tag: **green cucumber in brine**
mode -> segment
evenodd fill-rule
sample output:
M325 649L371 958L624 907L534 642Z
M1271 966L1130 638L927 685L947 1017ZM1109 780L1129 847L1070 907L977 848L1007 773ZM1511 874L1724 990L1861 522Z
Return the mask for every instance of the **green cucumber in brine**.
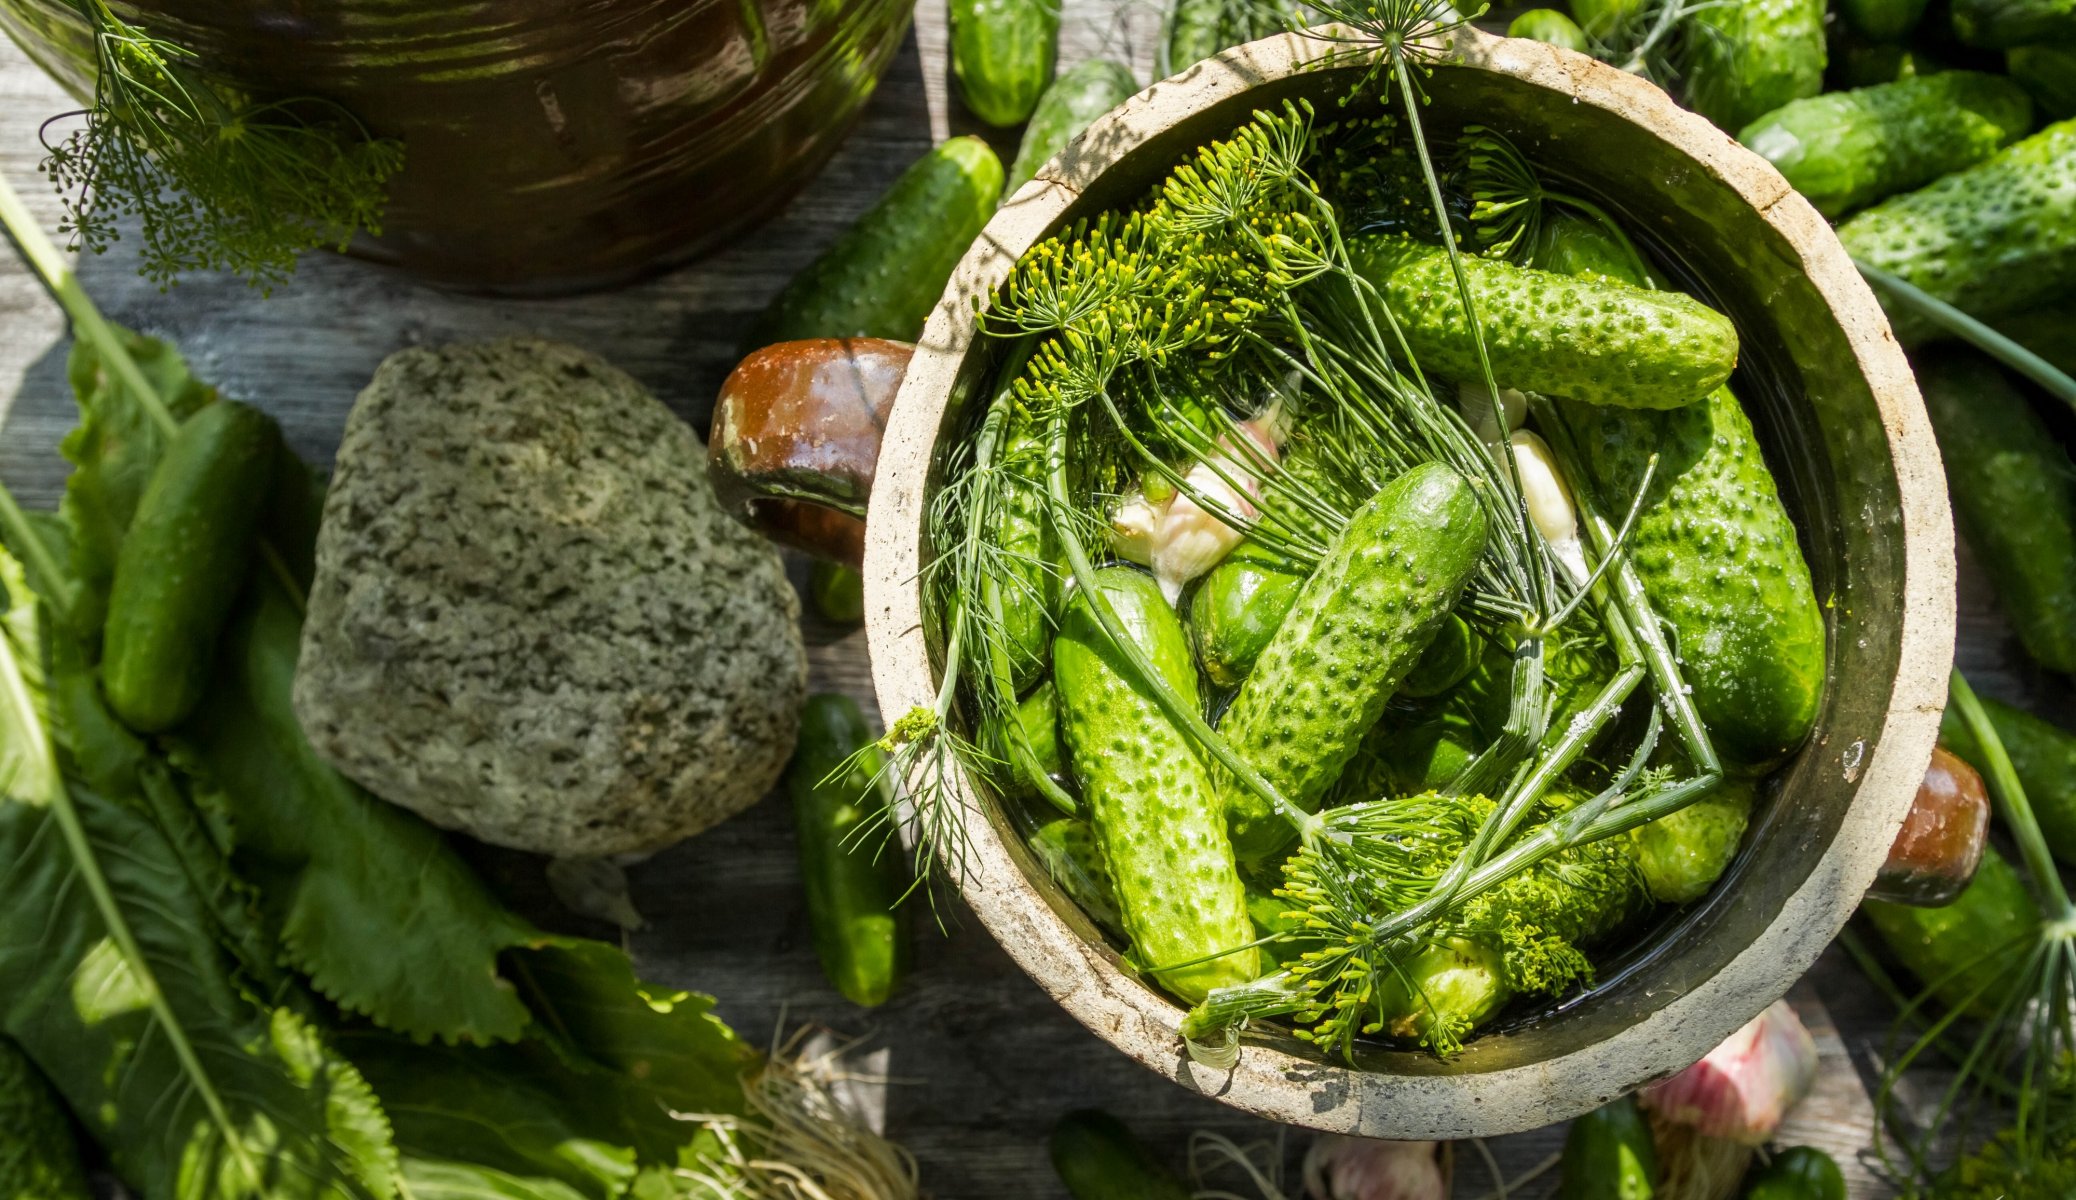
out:
M952 0L949 9L951 67L966 107L984 123L999 128L1013 126L1029 119L1054 75L1060 19L1059 0Z
M1951 0L1952 29L1964 44L1989 49L2008 49L2025 46L2076 42L2076 0Z
M1569 17L1556 9L1530 9L1514 18L1507 28L1507 36L1536 40L1581 53L1590 53L1590 44L1584 31Z
M1082 819L1061 816L1052 819L1026 833L1025 844L1053 880L1080 909L1101 928L1122 935L1126 933L1116 898L1114 882L1090 824Z
M1220 800L1194 743L1160 708L1149 687L1100 626L1083 592L1069 606L1053 651L1064 738L1076 770L1104 863L1108 865L1133 959L1173 994L1194 1004L1215 987L1242 985L1258 975L1258 956ZM1197 675L1181 625L1153 577L1135 569L1114 566L1096 572L1095 586L1118 622L1166 683L1193 704L1197 702Z
M1031 115L1005 183L1004 196L1012 195L1078 136L1091 122L1125 101L1140 89L1130 69L1118 61L1090 58L1061 73L1046 90Z
M822 337L873 337L915 342L958 262L996 209L1002 190L1003 168L993 151L977 137L955 137L932 149L905 171L879 200L785 286L745 336L741 349L745 353L782 341Z
M1568 1131L1561 1159L1561 1179L1556 1200L1650 1200L1661 1175L1652 1134L1633 1098L1624 1096L1575 1120Z
M1636 863L1654 900L1664 904L1685 904L1704 896L1728 867L1740 845L1756 799L1756 784L1750 779L1730 778L1686 807L1630 832Z
M164 732L181 723L201 701L211 676L217 645L254 558L254 534L269 493L281 443L278 426L262 412L235 401L221 400L195 413L179 427L152 474L118 551L103 637L102 684L110 706L127 725L142 732Z
M2076 120L2060 122L2009 146L1981 163L1862 211L1839 227L1837 236L1854 259L1891 274L1977 318L1992 322L2004 314L2021 312L2068 290L2076 279ZM1876 287L1898 339L1908 345L1943 336L1943 329Z
M2076 734L2033 714L1986 697L1980 701L2002 744L2031 805L2051 852L2066 864L2076 867ZM1950 750L1980 769L1988 764L1956 706L1949 706L1941 723L1941 740Z
M1198 661L1207 679L1222 690L1237 687L1250 671L1296 601L1307 575L1301 567L1252 541L1243 541L1198 582L1188 603L1189 630Z
M1845 92L1835 92L1789 103L1745 127L1738 135L1741 142L1772 162L1785 178L1823 213L1832 218L1978 163L2025 134L2031 127L2032 105L2025 91L2008 79L1972 71L1951 71Z
M1072 790L1058 733L1058 703L1055 683L1049 679L1042 681L1018 703L1012 715L992 717L984 730L983 747L992 758L989 775L1004 795L1020 798L1038 797L1040 782L1024 777L1028 767L1020 767L1004 722L1014 720L1023 742L1030 749L1035 767L1068 791Z
M1957 524L1990 581L2002 609L2027 652L2044 667L2067 674L2076 673L2076 468L2029 402L1994 363L1970 350L1918 355L1918 382L1942 452Z
M1827 60L1823 0L1725 0L1693 7L1683 30L1684 95L1687 105L1727 132L1734 132L1760 116L1791 101L1820 93Z
M799 740L785 776L795 815L801 873L814 945L825 974L838 991L855 1004L871 1008L887 1001L905 968L907 948L899 902L907 886L900 848L872 835L873 826L886 821L887 786L881 775L884 760L875 750L857 757L874 739L857 702L838 694L810 696L803 711Z
M2016 870L1993 846L1986 847L1975 875L1957 899L1943 907L1927 908L1868 899L1860 907L1891 954L1943 1005L1983 1020L1992 1016L2006 997L1981 990L1982 981L2009 977L2034 944L2042 915L2032 894Z
M1003 642L1008 654L1012 684L1020 694L1030 687L1049 667L1051 644L1062 602L1065 578L1056 531L1049 517L1043 483L1045 444L1029 420L1018 417L1011 429L1001 459L1003 487L992 533L1000 552L996 577L999 582Z
M1727 380L1737 361L1738 339L1730 319L1681 293L1650 291L1613 280L1564 276L1495 260L1465 256L1462 261L1496 381L1502 386L1616 407L1669 408L1693 403ZM1355 238L1349 246L1356 270L1380 290L1423 369L1463 383L1482 378L1476 350L1446 251L1400 235Z
M1302 810L1316 811L1402 681L1443 627L1486 547L1485 517L1470 483L1446 465L1426 464L1397 477L1360 509L1313 573L1222 718L1219 730L1234 752ZM1243 862L1263 860L1287 846L1295 834L1284 817L1222 770L1219 779L1234 850Z

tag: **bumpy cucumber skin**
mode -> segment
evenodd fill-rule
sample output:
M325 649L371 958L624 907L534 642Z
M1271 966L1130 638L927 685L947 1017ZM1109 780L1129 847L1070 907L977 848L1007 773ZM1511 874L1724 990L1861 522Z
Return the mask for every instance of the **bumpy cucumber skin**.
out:
M1974 1018L1990 1018L2003 995L1993 989L1969 1001L1983 980L2009 972L2021 959L2040 920L2039 908L2021 877L1993 846L1986 848L1974 878L1952 904L1936 908L1922 908L1869 899L1860 906L1894 957L1945 1006L1962 1006Z
M1189 630L1198 661L1210 682L1222 689L1236 688L1248 674L1295 603L1306 576L1300 568L1252 541L1241 542L1199 582L1189 601Z
M802 876L813 939L825 975L841 994L859 1006L874 1007L888 1000L906 967L906 939L897 905L906 886L900 853L859 832L880 819L887 797L877 777L882 765L876 754L831 778L873 735L856 701L837 694L811 695L804 707L799 740L785 779L795 813Z
M1061 11L1056 0L952 0L949 8L951 65L965 106L988 125L1005 129L1031 117L1054 74Z
M1917 27L1927 5L1927 0L1839 0L1838 7L1845 21L1859 34L1879 42L1896 42Z
M270 417L246 405L224 399L201 410L181 425L151 476L117 556L103 638L102 686L112 709L134 730L162 733L180 723L202 699L210 677L215 648L249 568L256 529L280 452L280 432Z
M1558 1200L1650 1200L1660 1177L1653 1137L1632 1097L1623 1097L1577 1119L1569 1129L1561 1161L1562 1179L1557 1194Z
M2076 867L2076 734L2034 715L1986 697L1980 701L2000 739L2031 805L2051 852L2065 863ZM1948 708L1942 721L1941 741L1952 751L1979 769L1987 768L1980 747L1955 707Z
M2047 118L2055 121L2076 116L2076 44L2021 46L2011 48L2006 54L2006 67L2011 77L2028 90Z
M1027 777L1012 751L1002 721L1013 720L1019 725L1039 769L1071 793L1073 788L1058 733L1058 704L1056 686L1051 679L1041 682L1017 704L1013 715L992 717L983 732L983 744L995 761L988 772L1003 795L1019 799L1037 798L1039 783Z
M1043 481L1045 451L1043 441L1030 422L1021 420L1013 429L1003 453L1004 487L994 533L1001 550L1003 639L1009 655L1012 680L1019 693L1028 688L1046 671L1064 586L1064 568L1060 562L1057 535L1047 514Z
M745 353L782 341L818 337L875 337L914 342L957 264L994 211L1002 190L1003 165L980 138L953 138L932 149L908 169L885 194L825 251L791 280L752 327L741 348Z
M1152 973L1173 994L1193 1004L1215 987L1243 984L1259 974L1243 887L1225 831L1222 805L1195 746L1162 712L1128 663L1103 634L1082 594L1069 607L1054 647L1055 680L1060 698L1062 731L1077 772L1104 861L1112 873L1120 915L1136 961L1150 969L1167 964L1192 964ZM1115 566L1096 572L1097 587L1124 629L1168 684L1193 704L1197 701L1196 671L1179 621L1150 574Z
M2022 46L2076 41L2076 0L1951 0L1952 28L1963 44L1990 49L2009 49Z
M1764 1167L1754 1173L1742 1200L1847 1200L1847 1189L1841 1168L1831 1156L1813 1146L1797 1146L1785 1150Z
M1634 830L1630 835L1636 861L1653 899L1662 904L1686 904L1703 896L1722 875L1739 849L1756 797L1756 785L1748 779L1731 778L1687 807Z
M1514 18L1507 28L1507 36L1537 40L1581 53L1590 53L1590 44L1583 30L1569 17L1556 9L1531 9Z
M1738 139L1771 161L1789 182L1827 216L1834 218L1899 192L1912 189L1981 161L2025 134L2031 127L2032 105L2025 91L2008 79L1979 72L1951 71L1845 92L1835 92L1792 102L1745 127Z
M13 1041L0 1036L0 1195L10 1200L88 1200L93 1194L85 1179L73 1128L62 1103L42 1074Z
M1005 197L1019 189L1098 117L1116 107L1140 89L1129 67L1108 59L1088 59L1061 73L1039 100L1024 131L1017 156L1009 170L1004 190Z
M2051 125L1972 167L1863 211L1838 227L1839 239L1854 258L1898 277L1982 320L2022 311L2065 290L2076 276L2076 119ZM1938 327L1877 290L1899 340L1908 345L1940 335Z
M1301 809L1316 810L1403 679L1443 625L1485 549L1485 520L1468 481L1443 464L1427 464L1404 473L1365 504L1312 575L1221 720L1220 731L1232 749ZM1241 861L1261 861L1285 847L1294 835L1286 820L1224 772L1218 772L1234 849Z
M1791 101L1820 93L1828 54L1824 28L1824 0L1732 0L1724 5L1696 7L1686 27L1685 98L1688 106L1726 131L1736 131L1767 112Z
M1651 454L1660 458L1630 543L1632 560L1658 614L1671 624L1695 708L1708 727L1715 747L1728 765L1762 771L1803 741L1814 722L1822 694L1826 662L1824 620L1796 534L1748 419L1731 389L1723 386L1698 405L1662 413L1635 412L1570 404L1564 411L1596 494L1607 512L1626 513L1639 491ZM1543 245L1564 247L1550 256L1574 268L1635 278L1618 245L1589 222L1566 216L1548 224Z
M1499 261L1466 256L1463 262L1496 379L1503 385L1593 404L1633 408L1671 408L1691 404L1727 380L1737 362L1738 340L1732 321L1692 298L1676 292L1651 292L1614 281L1561 276ZM1481 379L1477 353L1445 251L1392 234L1354 239L1350 247L1357 270L1382 291L1424 370L1458 381Z
M1096 1110L1079 1110L1062 1117L1051 1134L1049 1150L1054 1169L1074 1200L1189 1200L1190 1191L1173 1172L1159 1162L1115 1116Z
M1114 882L1090 824L1082 819L1060 816L1034 829L1025 838L1027 846L1062 890L1101 928L1122 935L1125 929L1119 912Z
M2046 668L2076 674L2076 469L2025 397L2014 389L1995 365L1970 351L1920 355L1916 364L1920 387L1942 451L1958 526L1989 577L2001 606L2028 653Z

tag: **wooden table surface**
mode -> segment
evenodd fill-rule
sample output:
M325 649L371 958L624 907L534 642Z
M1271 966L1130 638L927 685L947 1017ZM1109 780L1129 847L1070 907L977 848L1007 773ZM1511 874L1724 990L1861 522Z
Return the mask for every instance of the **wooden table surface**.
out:
M789 812L770 802L631 871L634 898L650 924L627 940L642 969L662 982L716 993L721 1014L753 1038L811 1023L862 1037L863 1069L887 1082L863 1090L883 1107L887 1129L920 1158L926 1190L939 1198L1038 1198L1064 1195L1045 1160L1045 1136L1056 1117L1072 1107L1099 1106L1121 1114L1178 1164L1191 1130L1208 1129L1273 1148L1294 1163L1309 1137L1238 1114L1143 1071L1066 1016L963 914L948 911L949 932L917 929L918 967L896 1000L870 1013L849 1006L824 983L811 949L796 877ZM203 378L274 413L305 458L328 464L350 403L384 356L406 346L527 332L570 340L616 361L702 431L740 329L771 295L935 139L977 130L949 96L942 3L928 1L861 123L823 173L771 223L714 257L664 276L610 292L553 300L495 300L440 293L357 261L317 254L268 299L229 279L195 278L164 294L139 277L122 247L78 266L86 288L113 320L175 341ZM0 260L0 480L35 507L54 503L65 471L55 447L75 417L62 370L69 339L58 309L14 257ZM1826 1057L1817 1093L1799 1109L1781 1141L1824 1145L1846 1166L1855 1200L1893 1195L1865 1157L1871 1111L1865 1084L1885 1010L1835 949L1794 994ZM13 46L0 42L0 169L52 229L58 208L36 172L39 122L72 106ZM2051 694L2027 673L1977 577L1963 566L1961 662L1985 693L2068 711L2067 690ZM1131 62L1148 79L1159 11L1114 0L1066 0L1062 65L1099 53ZM871 706L863 635L809 624L814 687L850 691ZM545 901L537 863L516 856L483 855L484 865L542 919L595 934ZM1509 1177L1545 1159L1561 1144L1561 1127L1492 1142ZM1484 1196L1493 1188L1476 1152L1458 1153L1457 1196ZM1516 1194L1547 1195L1552 1176ZM992 134L1006 162L1015 144Z

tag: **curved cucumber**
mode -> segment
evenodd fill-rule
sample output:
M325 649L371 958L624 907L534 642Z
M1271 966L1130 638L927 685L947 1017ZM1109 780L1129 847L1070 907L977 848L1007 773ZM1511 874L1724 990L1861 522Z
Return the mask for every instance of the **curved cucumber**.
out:
M1863 211L1838 227L1839 240L1856 259L1892 274L1982 320L2023 311L2064 292L2076 276L2076 119L2052 125L1974 166ZM1899 340L1909 345L1938 335L1939 328L1878 291Z
M1486 540L1484 515L1467 480L1446 466L1429 463L1400 475L1361 508L1307 582L1223 717L1219 730L1233 750L1301 808L1315 811L1405 677L1440 630L1482 555ZM1259 861L1284 848L1293 835L1290 825L1259 798L1219 772L1233 848L1242 861Z
M1074 1200L1189 1200L1190 1190L1146 1149L1116 1117L1098 1110L1078 1110L1062 1117L1051 1134L1049 1149L1054 1169Z
M870 1008L888 999L905 968L906 940L897 906L906 887L899 850L870 835L870 828L885 817L886 787L880 776L883 763L876 750L856 759L852 757L874 740L860 707L846 695L811 695L804 708L799 739L785 779L795 813L802 876L814 944L826 977L849 1001Z
M180 426L152 474L118 552L103 638L102 684L110 706L132 729L160 733L178 724L200 703L209 681L217 643L246 577L262 506L268 495L280 444L279 429L267 415L239 402L221 400L199 411Z
M1616 281L1567 277L1495 260L1465 256L1463 265L1480 319L1492 370L1500 385L1596 404L1633 408L1670 408L1691 404L1727 380L1737 361L1738 339L1729 318L1680 293L1649 291ZM1478 357L1447 255L1442 249L1395 235L1356 238L1349 245L1356 269L1382 292L1422 367L1458 382L1480 379Z
M784 287L753 326L742 345L744 353L779 342L814 337L876 337L911 342L916 340L954 268L994 211L1001 194L1003 171L1000 161L984 141L970 136L950 139L928 152L907 170L878 201Z
M1952 29L1963 43L1977 47L2001 49L2076 41L2076 0L1951 0Z
M1663 413L1634 412L1587 405L1567 405L1564 413L1604 511L1625 514L1639 493L1651 455L1659 460L1630 541L1631 559L1658 614L1670 624L1696 710L1708 726L1715 747L1729 765L1762 769L1802 742L1815 722L1826 670L1824 618L1797 537L1747 416L1733 392L1727 386L1712 392L1704 403ZM1587 220L1562 214L1546 224L1543 245L1565 247L1551 255L1574 267L1633 279L1635 269L1621 245Z
M1557 1194L1558 1200L1650 1200L1659 1181L1660 1174L1653 1137L1633 1098L1625 1096L1575 1120L1568 1132L1561 1160L1561 1181Z
M1108 59L1089 59L1061 73L1041 97L1026 126L1017 155L1008 172L1003 195L1012 195L1095 120L1140 90L1129 67Z
M985 123L998 128L1013 126L1030 117L1053 78L1060 21L1059 0L952 0L949 9L951 66L966 106Z
M2030 949L2041 918L2033 895L2017 873L1993 846L1987 847L1973 879L1957 899L1942 908L1922 908L1869 899L1860 905L1891 954L1943 1004L1978 1018L1990 1018L2006 997L1981 988L1986 980L2011 977L2012 970Z
M1823 0L1727 0L1719 4L1695 6L1685 25L1685 98L1688 106L1724 130L1734 132L1760 116L1791 101L1820 93L1827 59Z
M1705 895L1731 863L1740 845L1756 798L1756 786L1752 780L1731 778L1688 806L1631 832L1636 863L1653 898L1663 904L1685 904Z
M1069 607L1054 647L1055 679L1060 699L1062 731L1076 768L1104 862L1112 873L1120 914L1135 959L1174 994L1194 1004L1215 987L1245 984L1259 973L1253 933L1217 793L1190 737L1171 723L1126 659L1100 628L1083 593ZM1097 572L1097 587L1121 625L1170 686L1194 702L1197 676L1180 623L1151 575L1115 566Z
M1189 601L1189 629L1197 658L1207 678L1218 688L1236 688L1250 671L1296 601L1306 577L1302 569L1252 541L1243 541L1201 579Z
M1011 432L1002 457L1004 491L996 513L995 536L1001 550L1003 639L1008 651L1012 681L1019 692L1031 686L1046 669L1062 597L1064 579L1056 533L1048 516L1043 488L1044 444L1029 421L1021 421Z
M2076 674L2076 469L2039 416L1993 363L1971 351L1920 356L1916 365L1920 387L1942 451L1958 525L1991 582L2000 603L2027 652L2042 665L2059 672Z
M2022 136L2031 127L2032 107L2026 92L2008 79L1977 72L1951 71L1845 92L1835 92L1789 103L1745 127L1738 138L1767 159L1826 216L1834 217L1973 165Z

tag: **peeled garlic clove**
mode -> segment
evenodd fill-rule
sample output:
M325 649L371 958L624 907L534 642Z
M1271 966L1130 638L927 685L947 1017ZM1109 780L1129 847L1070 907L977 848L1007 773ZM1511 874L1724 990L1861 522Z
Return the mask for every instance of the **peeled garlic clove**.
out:
M1312 1200L1446 1200L1450 1190L1438 1143L1430 1141L1392 1141L1337 1135L1320 1135L1308 1149L1303 1168L1306 1190Z
M1210 467L1200 463L1185 478L1191 490L1178 494L1162 518L1154 537L1151 565L1171 606L1186 583L1214 567L1245 535L1228 522L1250 518L1256 514L1252 496L1236 490ZM1224 473L1238 480L1248 478L1229 462L1221 463ZM1194 497L1200 495L1223 510L1223 515L1203 508Z
M1121 558L1144 565L1152 565L1159 531L1168 505L1157 506L1142 494L1135 493L1125 499L1110 517L1109 540L1112 551Z
M1502 386L1499 391L1499 404L1505 423L1504 433L1496 426L1493 408L1492 392L1481 383L1464 383L1459 386L1457 401L1458 410L1475 433L1489 445L1504 441L1505 434L1520 429L1526 418L1526 396L1520 390Z
M1778 1001L1687 1070L1642 1092L1638 1102L1669 1120L1688 1125L1707 1136L1727 1139L1749 1146L1761 1145L1776 1131L1789 1110L1805 1096L1814 1082L1817 1066L1815 1042L1787 1002Z
M1578 534L1575 505L1571 491L1558 468L1549 446L1535 433L1523 430L1512 433L1507 444L1513 457L1530 518L1575 581L1582 583L1590 573Z

